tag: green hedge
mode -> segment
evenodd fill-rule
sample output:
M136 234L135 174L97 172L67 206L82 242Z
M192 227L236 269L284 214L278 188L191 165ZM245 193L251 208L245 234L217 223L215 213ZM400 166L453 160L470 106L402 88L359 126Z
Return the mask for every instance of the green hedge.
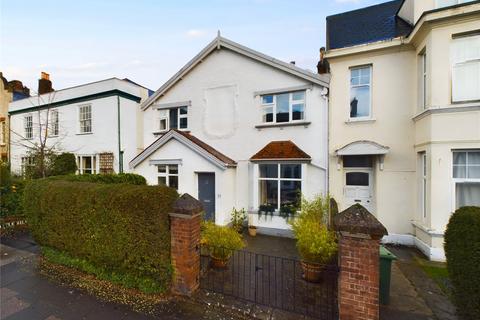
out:
M169 213L178 195L175 190L164 186L142 186L127 184L106 184L68 181L50 178L31 181L25 188L23 203L26 216L33 236L40 245L54 249L66 257L78 259L80 265L92 266L103 273L127 280L128 287L136 287L145 292L161 292L166 290L171 279Z
M74 175L76 174L68 175L64 175L51 177L48 179L57 180L73 181L82 182L89 182L96 183L113 184L124 183L138 185L146 185L146 179L142 176L137 174L127 173L120 173L118 174L90 174Z
M473 206L459 208L450 218L445 235L445 250L447 261L448 272L454 287L454 297L459 315L464 319L478 319L480 312L480 207L474 207Z

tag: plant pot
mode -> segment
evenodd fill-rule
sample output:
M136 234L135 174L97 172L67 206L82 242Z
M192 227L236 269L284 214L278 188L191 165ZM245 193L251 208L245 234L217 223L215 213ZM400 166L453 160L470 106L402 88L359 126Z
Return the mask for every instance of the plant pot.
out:
M249 226L248 231L250 236L255 237L257 232L257 228L254 226Z
M225 269L227 268L227 264L229 259L222 259L216 258L211 256L211 266L216 269Z
M303 272L303 276L302 276L307 282L311 282L316 283L321 281L323 273L323 265L320 264L301 261L301 264Z

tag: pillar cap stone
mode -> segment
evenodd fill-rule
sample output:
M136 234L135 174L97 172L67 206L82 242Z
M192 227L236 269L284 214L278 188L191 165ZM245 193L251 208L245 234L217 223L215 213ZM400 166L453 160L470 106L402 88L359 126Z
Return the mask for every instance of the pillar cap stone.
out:
M189 215L193 215L191 216L198 214L204 210L203 207L202 203L187 193L185 193L177 199L174 203L172 208L174 213L178 214Z
M334 218L334 226L336 231L343 232L347 232L351 234L362 234L369 235L373 238L380 238L385 235L389 235L387 231L383 224L378 221L376 217L371 214L366 208L359 204L356 204L351 206L345 210L337 214Z

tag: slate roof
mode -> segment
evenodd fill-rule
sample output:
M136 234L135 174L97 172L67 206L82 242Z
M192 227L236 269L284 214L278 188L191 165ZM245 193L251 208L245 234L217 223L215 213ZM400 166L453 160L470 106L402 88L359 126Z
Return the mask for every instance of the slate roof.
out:
M272 141L249 159L252 160L261 160L284 159L302 159L309 160L312 158L297 146L291 141Z
M395 0L356 10L329 16L326 18L327 24L327 50L347 47L379 41L391 39L409 34L414 27L396 15L404 0Z

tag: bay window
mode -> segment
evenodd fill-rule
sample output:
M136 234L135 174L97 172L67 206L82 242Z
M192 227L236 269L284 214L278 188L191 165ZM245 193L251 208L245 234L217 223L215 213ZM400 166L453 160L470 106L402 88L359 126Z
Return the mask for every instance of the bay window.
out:
M355 67L350 69L350 119L371 118L371 78L372 66L362 66L360 67Z
M259 164L259 176L258 180L259 186L259 205L268 207L278 212L283 207L291 207L299 209L302 189L302 164L282 163L269 163L267 164Z
M178 190L178 173L179 173L177 164L159 164L161 165L157 165L158 179L158 185L165 185Z
M464 206L480 206L480 149L475 150L455 151L453 153L453 177L455 193L455 208L457 209Z
M270 94L261 96L262 106L262 123L285 123L305 120L305 91L296 91L294 92L275 94Z
M467 36L462 36L454 37L453 40L451 54L452 52L452 101L454 102L471 101L480 100L480 30L478 34Z

